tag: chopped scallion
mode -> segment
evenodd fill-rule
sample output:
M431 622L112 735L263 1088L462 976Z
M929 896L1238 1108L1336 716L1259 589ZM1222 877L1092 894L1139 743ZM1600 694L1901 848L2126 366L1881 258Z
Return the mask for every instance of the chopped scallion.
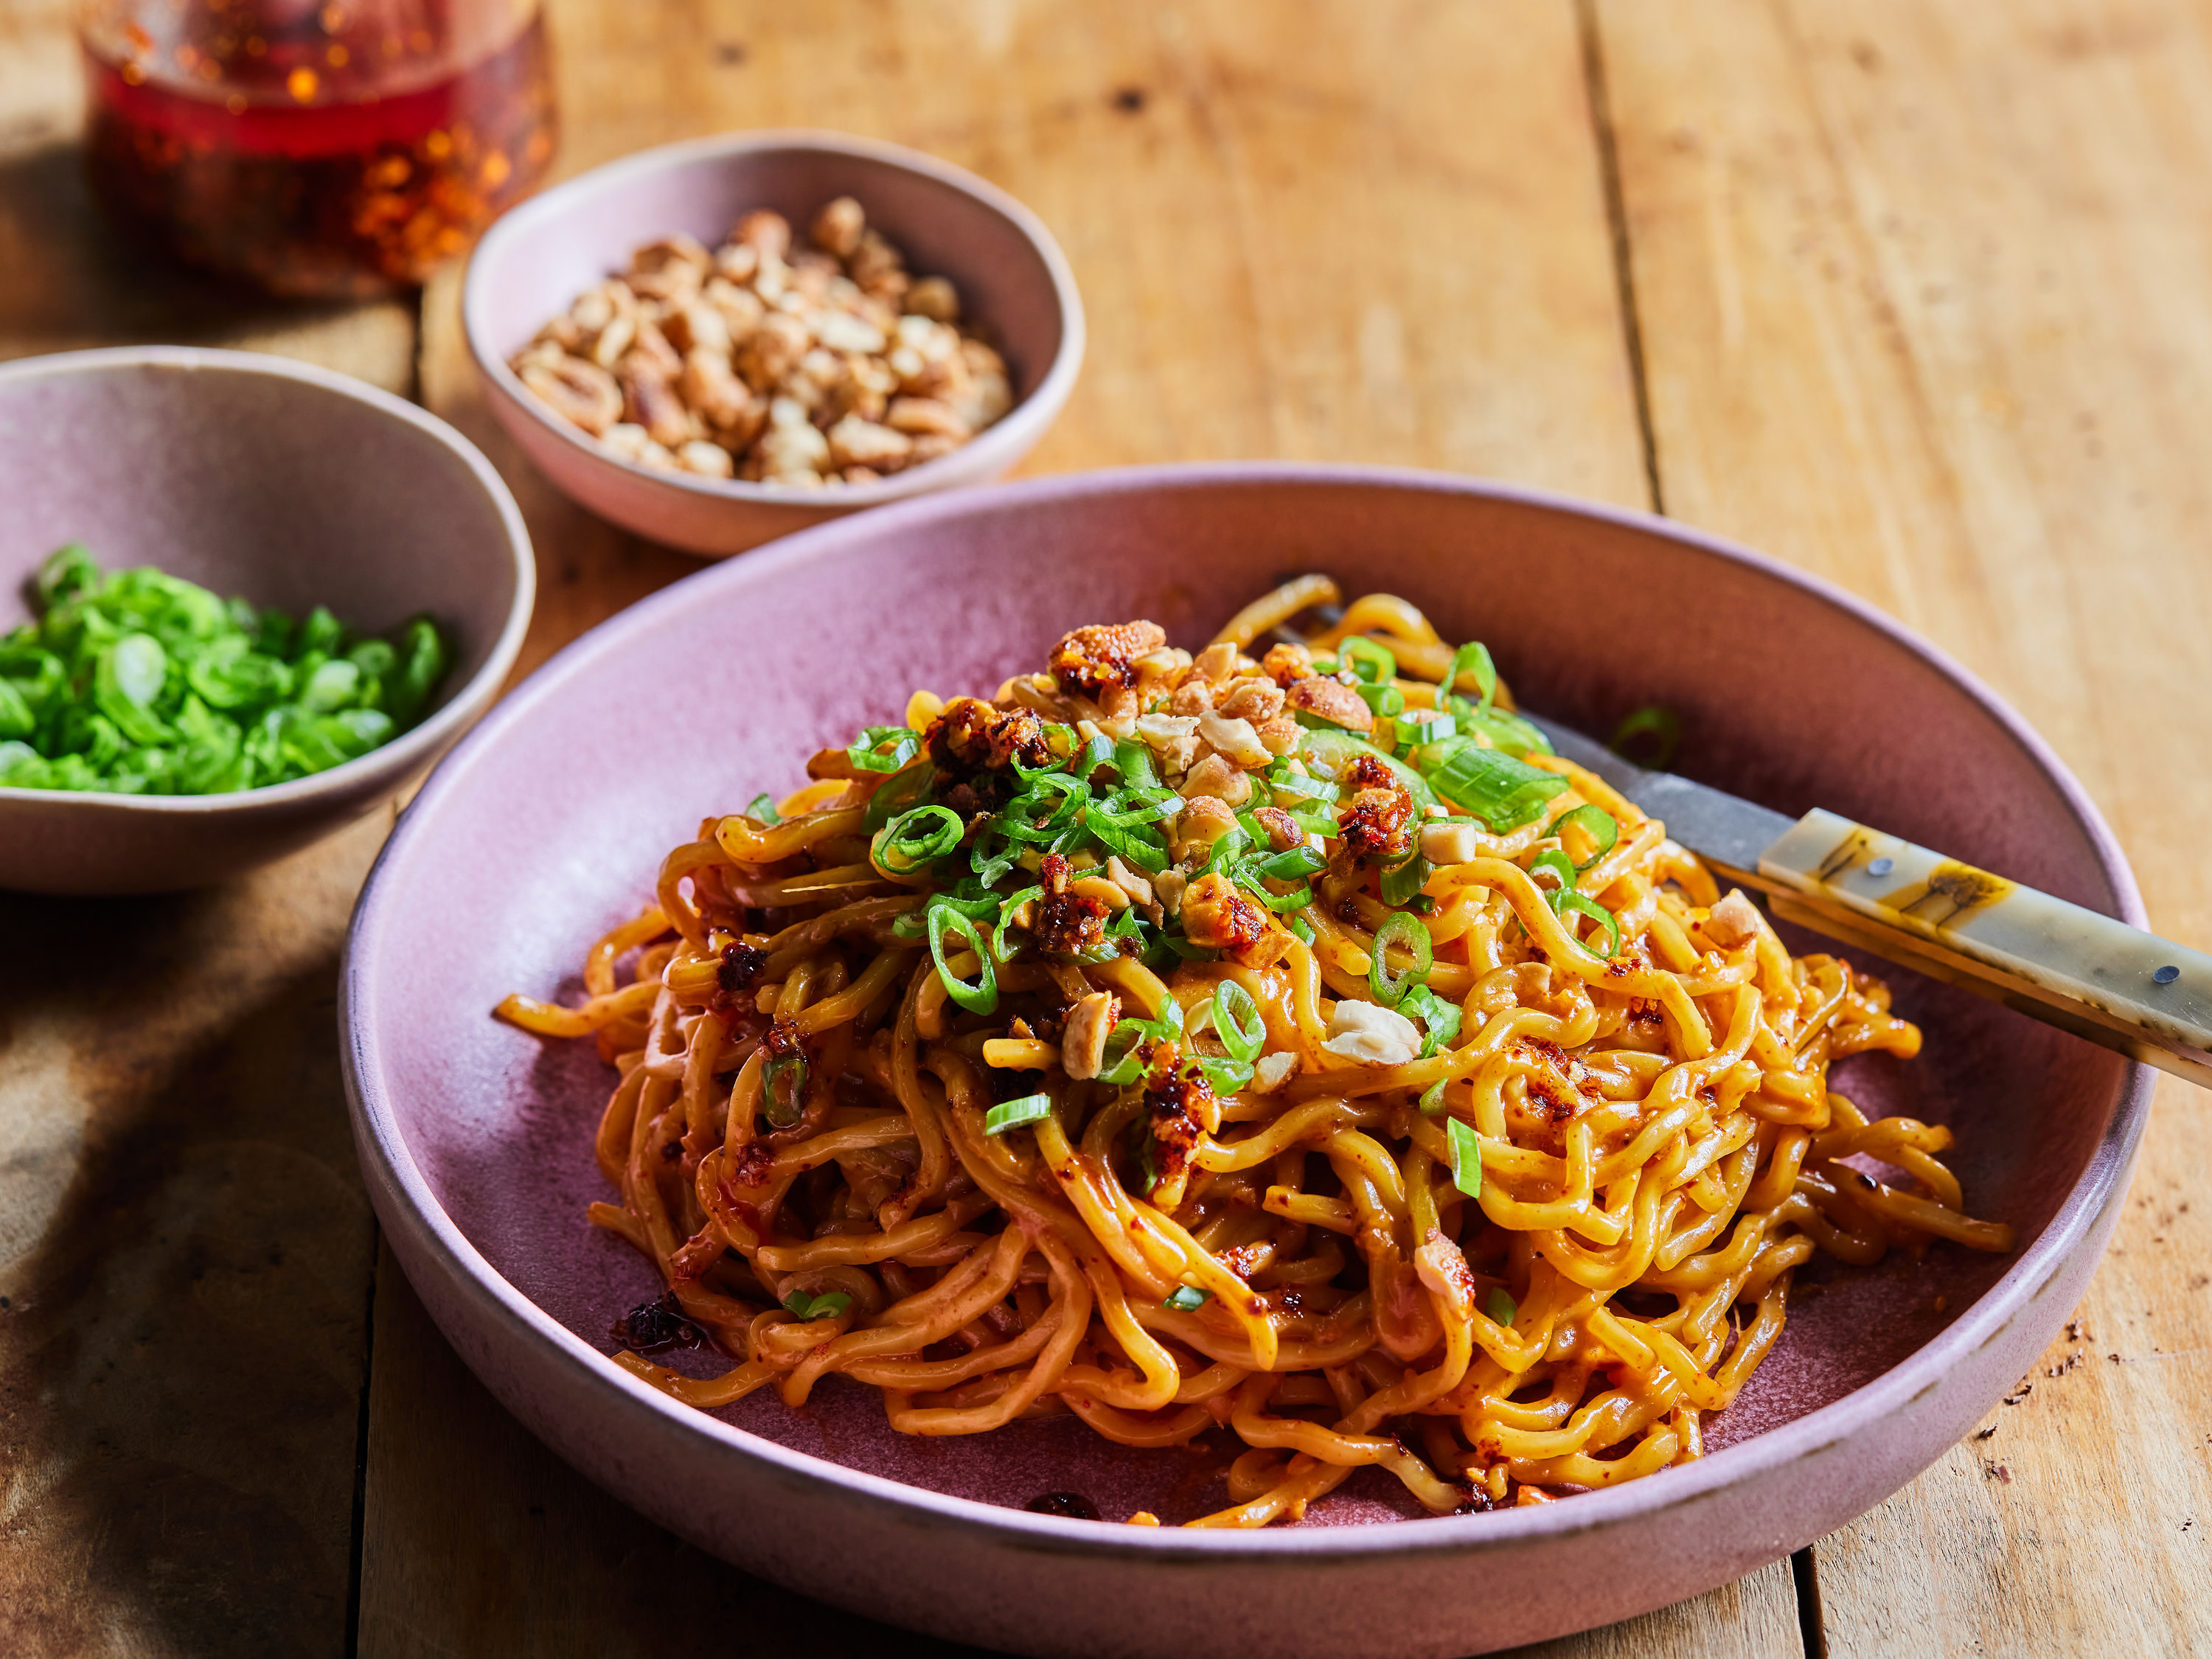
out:
M1409 990L1425 981L1433 965L1433 945L1427 928L1416 918L1400 911L1389 917L1375 934L1369 980L1370 988L1376 1003L1395 1009ZM1393 974L1388 964L1388 954L1394 945L1412 956L1412 965L1401 973Z
M1459 1033L1463 1015L1459 1006L1439 996L1424 984L1409 990L1398 1006L1401 1012L1421 1020L1425 1033L1421 1058L1429 1058Z
M963 1008L973 1013L989 1014L995 1010L999 998L990 952L986 947L976 923L950 903L933 902L927 914L927 933L929 950L939 977L948 995ZM944 939L948 933L957 933L979 960L979 977L973 985L957 977L948 966Z
M1198 1062L1200 1073L1210 1090L1217 1096L1232 1095L1243 1088L1252 1081L1255 1073L1254 1066L1243 1061L1202 1056Z
M1454 1184L1458 1190L1469 1198L1479 1197L1481 1188L1480 1139L1474 1128L1462 1119L1454 1117L1447 1120L1447 1131Z
M994 1137L1015 1127L1039 1121L1051 1115L1054 1103L1048 1094L1039 1092L995 1104L986 1113L985 1133Z
M1370 686L1387 686L1397 677L1397 661L1394 653L1376 641L1361 635L1347 637L1339 647L1340 666L1349 668L1357 679Z
M1495 702L1498 678L1492 658L1485 644L1476 641L1462 645L1455 653L1443 683L1446 691L1457 691L1462 678L1470 672L1474 675L1480 696L1479 708L1486 713Z
M1256 1062L1265 1045L1267 1033L1264 1019L1255 1000L1240 982L1227 978L1219 984L1211 1002L1212 1024L1231 1058L1249 1064Z
M1403 907L1422 890L1432 872L1433 866L1417 852L1383 869L1379 884L1383 902L1395 907Z
M1590 858L1575 866L1578 872L1589 870L1613 849L1619 842L1620 824L1611 813L1593 804L1587 804L1562 815L1550 825L1550 834L1559 837L1570 825L1589 836L1595 848Z
M935 767L926 760L909 766L880 785L868 800L863 817L863 828L872 834L892 818L927 802L936 779Z
M1485 1297L1484 1311L1493 1322L1502 1327L1511 1327L1517 1316L1517 1307L1512 1296L1502 1286L1492 1286Z
M773 1127L787 1127L799 1122L804 1114L805 1090L809 1068L804 1053L769 1060L763 1068L762 1086L764 1115Z
M1618 920L1610 911L1578 892L1569 890L1549 896L1553 909L1559 914L1579 946L1601 960L1610 960L1620 949L1620 933ZM1607 932L1606 948L1601 951L1595 950L1576 932L1574 922L1566 920L1569 912L1600 923Z
M926 805L908 811L890 820L876 837L870 853L876 867L895 876L905 876L958 847L965 829L958 815L945 806Z
M1573 890L1577 873L1577 867L1566 854L1556 848L1546 848L1535 854L1528 867L1532 878L1540 872L1551 875L1558 884L1553 891Z
M782 822L781 816L772 797L767 792L762 792L745 808L744 814L767 826L772 827Z
M789 1292L783 1299L782 1304L787 1310L802 1321L812 1321L838 1317L853 1305L853 1297L848 1292L831 1291L812 1296L803 1291Z
M845 752L854 769L872 773L891 773L902 769L920 750L921 737L909 727L902 726L867 726Z
M1482 820L1493 833L1504 833L1534 820L1540 813L1545 803L1571 787L1568 778L1531 766L1501 751L1467 741L1455 744L1429 776L1436 792Z
M1164 1308L1179 1312L1194 1312L1210 1299L1211 1293L1201 1288L1182 1284L1162 1304Z

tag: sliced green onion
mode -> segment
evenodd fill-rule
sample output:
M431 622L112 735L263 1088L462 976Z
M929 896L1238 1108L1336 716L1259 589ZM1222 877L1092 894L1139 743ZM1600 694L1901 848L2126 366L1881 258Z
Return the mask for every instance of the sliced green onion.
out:
M1422 985L1408 992L1399 1005L1399 1011L1422 1022L1425 1035L1419 1057L1429 1058L1459 1033L1463 1015L1460 1007Z
M1443 1093L1447 1079L1439 1079L1422 1093L1418 1101L1418 1109L1423 1115L1434 1116L1443 1114L1445 1109Z
M1376 716L1387 719L1401 714L1406 707L1403 693L1396 685L1389 684L1372 684L1363 683L1353 688Z
M1159 1008L1154 1012L1153 1022L1165 1036L1179 1037L1185 1034L1186 1018L1180 1005L1171 994L1164 999Z
M1164 1308L1180 1312L1193 1312L1210 1299L1211 1292L1201 1288L1182 1284L1163 1302Z
M1540 815L1545 803L1570 787L1570 779L1532 766L1498 750L1484 748L1469 741L1456 745L1429 776L1437 792L1484 821L1492 833L1504 833L1532 821Z
M1112 1087L1126 1087L1136 1082L1143 1073L1145 1060L1140 1050L1146 1043L1158 1040L1164 1033L1152 1022L1138 1019L1118 1022L1109 1037L1105 1056L1097 1080Z
M744 815L767 826L774 826L782 822L781 816L771 795L766 792L763 792L753 799L744 810Z
M1075 757L1071 769L1075 775L1089 781L1099 769L1115 765L1115 746L1113 739L1101 732L1093 736Z
M927 802L933 787L937 775L933 764L925 760L907 767L879 786L870 797L864 811L863 826L870 834L884 827L890 819Z
M1210 1090L1218 1096L1232 1095L1246 1086L1254 1079L1255 1067L1248 1062L1203 1056L1198 1062L1199 1070Z
M1570 934L1580 947L1601 960L1610 960L1620 949L1620 932L1617 918L1598 903L1577 891L1566 890L1549 895L1552 908L1565 920L1569 911L1600 923L1607 930L1607 947L1601 951L1595 951L1576 933L1572 921L1566 924Z
M1267 879L1286 881L1296 880L1320 873L1327 868L1327 860L1322 854L1308 846L1299 846L1253 860L1249 866L1255 873Z
M1395 1009L1409 989L1424 982L1433 964L1433 946L1428 930L1418 919L1400 911L1389 917L1375 934L1369 981L1375 1000L1385 1006ZM1388 952L1394 945L1410 953L1413 963L1405 972L1393 975L1387 965Z
M1486 712L1494 702L1498 681L1494 662L1486 645L1478 641L1462 645L1455 654L1443 684L1447 691L1456 691L1462 677L1470 672L1474 675L1480 696L1478 707Z
M1052 1115L1053 1103L1049 1094L1039 1092L995 1104L986 1113L985 1133L988 1135L999 1135L1012 1128L1038 1121Z
M1618 725L1607 745L1613 752L1648 769L1664 769L1674 758L1683 733L1680 716L1668 707L1653 704L1634 710ZM1648 758L1630 752L1632 744L1648 752Z
M765 1115L772 1126L785 1128L798 1122L804 1115L804 1099L809 1068L804 1053L769 1060L763 1069L762 1084ZM787 1079L787 1085L779 1093L779 1085Z
M1517 1309L1514 1298L1503 1286L1492 1286L1486 1294L1483 1310L1492 1321L1501 1327L1511 1327L1517 1315Z
M1340 793L1340 787L1334 780L1290 771L1286 758L1276 760L1265 775L1269 786L1277 793L1334 802Z
M997 1007L998 994L991 957L976 924L950 903L933 902L927 915L927 933L929 950L938 975L948 995L964 1010L979 1014L990 1014ZM972 985L955 976L947 964L944 942L947 933L956 933L979 960L979 977Z
M1578 872L1572 861L1565 853L1556 848L1545 848L1534 856L1528 867L1532 878L1540 872L1552 875L1559 885L1553 891L1566 891L1574 890Z
M1302 914L1294 914L1290 916L1286 925L1287 929L1302 943L1310 946L1314 943L1315 936L1313 928Z
M1575 866L1578 873L1589 870L1612 851L1618 842L1620 830L1618 821L1604 809L1593 804L1587 804L1563 815L1551 824L1548 833L1556 837L1569 825L1579 828L1593 838L1596 849L1590 858Z
M1398 718L1398 724L1406 744L1419 745L1441 741L1455 734L1457 723L1452 714L1442 709L1407 711Z
M1349 668L1357 678L1369 685L1386 685L1396 678L1398 664L1394 653L1376 641L1363 635L1347 637L1340 647L1340 665Z
M1015 925L1015 917L1025 904L1042 898L1044 890L1041 885L1033 885L1020 890L1005 900L1000 908L997 920L991 928L990 939L992 953L998 963L1004 964L1010 961L1013 952L1007 948L1005 937L1007 927Z
M1452 705L1462 731L1486 738L1495 748L1518 759L1534 753L1551 755L1553 751L1549 741L1538 728L1517 714L1493 708L1480 708L1462 699L1455 699Z
M1113 744L1113 763L1123 782L1131 787L1157 787L1160 781L1149 750L1139 741L1133 739L1119 739Z
M1480 1139L1474 1128L1461 1118L1452 1117L1446 1121L1454 1184L1458 1190L1469 1198L1479 1197L1481 1188L1482 1171Z
M1079 823L1091 793L1085 781L1065 773L1041 772L1031 775L1030 788L1010 803L994 822L1012 838L1035 844L1052 841L1066 830Z
M877 836L871 849L872 862L879 869L896 876L907 875L958 847L965 829L958 815L945 806L929 805L914 809L890 819Z
M1248 861L1234 867L1233 878L1252 896L1276 913L1285 914L1304 908L1313 902L1310 883L1302 883L1288 892L1277 894L1264 887L1258 866L1255 862Z
M838 1317L853 1305L853 1298L848 1292L830 1291L812 1297L802 1291L791 1292L783 1298L782 1306L802 1322Z
M1232 870L1249 847L1249 842L1242 828L1232 828L1214 842L1212 852L1202 873L1226 873Z
M920 750L921 738L910 727L902 726L866 726L846 751L849 762L856 769L875 773L891 773L902 769Z
M1083 808L1082 823L1091 835L1111 853L1151 874L1164 872L1170 861L1170 851L1164 841L1139 825L1153 817L1149 806L1127 814L1114 811L1108 805L1093 800Z
M1381 895L1385 903L1396 907L1403 907L1422 891L1434 867L1417 852L1383 869L1380 880Z
M1265 1046L1267 1033L1264 1019L1255 1000L1242 984L1232 979L1221 981L1212 1000L1212 1024L1231 1058L1249 1064L1256 1062Z

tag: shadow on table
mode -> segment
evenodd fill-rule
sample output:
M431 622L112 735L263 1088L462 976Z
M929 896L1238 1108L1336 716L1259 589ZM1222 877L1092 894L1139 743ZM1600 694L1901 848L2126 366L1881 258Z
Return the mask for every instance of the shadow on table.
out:
M0 1436L11 1512L0 1537L0 1652L26 1656L114 1650L187 1654L335 1654L343 1650L373 1229L345 1123L334 1030L337 953L346 893L382 835L376 820L235 887L173 898L90 901L0 897Z

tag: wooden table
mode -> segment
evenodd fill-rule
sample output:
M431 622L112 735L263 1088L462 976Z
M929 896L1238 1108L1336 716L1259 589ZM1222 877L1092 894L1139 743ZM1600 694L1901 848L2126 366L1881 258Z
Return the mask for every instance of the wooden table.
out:
M738 126L807 123L879 135L946 155L1025 198L1061 236L1091 307L1091 352L1076 398L1028 470L1235 456L1352 459L1479 472L1680 515L1835 579L1939 641L2026 712L2085 782L2133 855L2157 927L2212 942L2212 467L2205 464L2212 327L2212 19L2178 0L1189 0L1175 7L1057 0L552 1L571 172L645 144ZM331 1017L343 923L389 819L382 816L232 888L148 902L0 902L0 1652L562 1655L886 1650L890 1632L745 1577L674 1540L588 1486L510 1422L457 1363L377 1243L347 1136ZM2125 1220L2074 1329L1978 1434L1886 1504L1807 1552L1705 1597L1547 1650L1586 1656L2190 1651L2212 1644L2212 1223L2203 1099L2163 1085ZM693 565L601 525L555 495L490 427L459 350L450 280L413 306L283 310L143 264L92 217L71 149L80 102L60 0L0 0L0 356L155 337L245 343L319 359L419 397L484 445L520 496L539 553L541 597L524 665Z

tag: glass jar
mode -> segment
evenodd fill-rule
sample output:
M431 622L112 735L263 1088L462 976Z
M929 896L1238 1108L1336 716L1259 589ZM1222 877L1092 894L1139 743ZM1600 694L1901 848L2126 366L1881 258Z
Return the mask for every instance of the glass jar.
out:
M77 15L90 91L86 150L94 190L112 211L192 263L291 296L366 296L419 283L466 246L475 231L543 177L557 131L539 0L82 0Z

